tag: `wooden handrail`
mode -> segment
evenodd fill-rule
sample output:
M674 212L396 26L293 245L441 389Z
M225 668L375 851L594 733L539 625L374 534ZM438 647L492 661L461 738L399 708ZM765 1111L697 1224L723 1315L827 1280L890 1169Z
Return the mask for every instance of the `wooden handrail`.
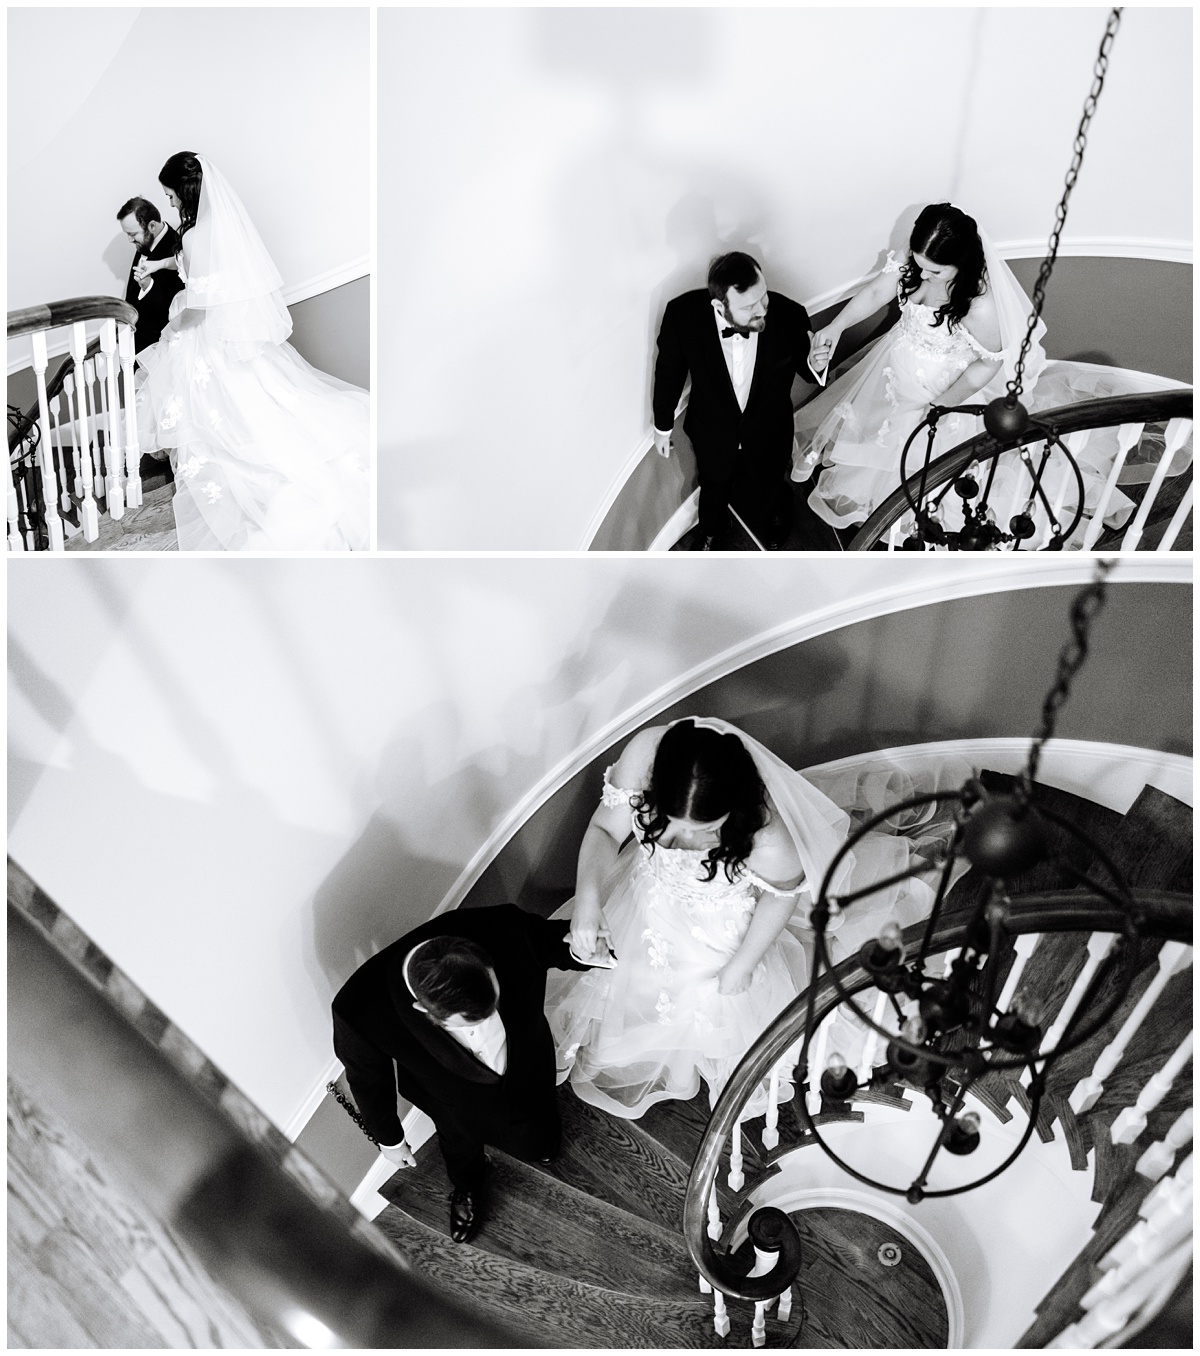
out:
M1058 437L1074 432L1133 423L1153 423L1193 415L1193 389L1189 388L1107 397L1034 412L1031 417ZM1000 442L984 431L933 460L924 474L927 493L958 476L973 460L985 463L1024 444L1042 441L1044 436L1035 430ZM854 536L848 550L871 550L895 522L911 511L903 484L878 506ZM908 492L917 499L923 473L919 469L908 477Z
M802 1038L807 1018L808 989L783 1010L748 1050L719 1097L696 1154L685 1195L683 1229L686 1244L701 1275L723 1294L750 1300L770 1299L797 1278L799 1262L790 1275L783 1259L769 1275L748 1280L729 1265L729 1258L717 1252L707 1233L708 1202L715 1183L722 1149L752 1092L791 1047ZM1123 931L1130 918L1098 895L1084 890L1033 893L1006 904L1006 933L1014 936L1026 933ZM1168 892L1132 890L1137 922L1143 933L1168 940L1191 942L1192 898ZM873 986L876 980L853 955L822 976L816 990L814 1020L818 1023L842 1001L837 987L852 995ZM929 951L934 954L965 944L970 920L960 915L943 919L935 929ZM921 920L903 931L903 943L910 949L920 946L927 922ZM805 1095L798 1083L794 1096Z
M85 296L46 303L7 312L7 335L11 338L39 330L61 327L82 321L110 318L136 328L137 312L133 306L119 298L110 296Z

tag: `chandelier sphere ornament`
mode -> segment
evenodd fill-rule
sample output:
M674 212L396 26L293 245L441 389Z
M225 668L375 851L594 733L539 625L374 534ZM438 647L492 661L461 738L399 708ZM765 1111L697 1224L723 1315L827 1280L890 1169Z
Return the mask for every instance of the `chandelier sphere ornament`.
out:
M883 1181L846 1163L825 1139L804 1096L795 1103L804 1129L847 1173L877 1188L906 1196L910 1202L969 1191L998 1176L1020 1155L1034 1130L1049 1071L1056 1061L1091 1037L1116 1012L1131 981L1137 955L1138 919L1129 887L1102 847L1036 797L1035 781L1042 751L1088 652L1092 622L1103 604L1113 559L1099 560L1092 582L1078 593L1071 606L1071 637L1060 653L1055 679L1043 703L1040 729L1031 741L1025 768L1010 788L997 794L973 776L955 790L911 797L872 816L853 833L828 868L811 916L815 956L799 1063L802 1080L820 1089L823 1109L843 1114L861 1083L841 1051L832 1050L823 1069L809 1068L816 1035L816 995L823 973L830 978L837 1002L821 1016L829 1023L841 1007L877 1038L884 1060L871 1068L866 1089L873 1094L913 1091L926 1096L939 1124L934 1140L906 1183ZM1048 1049L1041 1004L1019 989L1001 1012L997 1001L1015 930L1010 930L1012 897L1030 871L1049 861L1060 874L1118 911L1119 931L1078 1005ZM942 804L952 811L950 841L902 874L835 898L828 890L843 857L875 828L912 810L927 813ZM904 878L936 872L937 886L929 919L906 933L892 920L860 948L857 959L866 976L850 991L829 958L829 918ZM986 1140L979 1115L965 1101L984 1077L1020 1072L1028 1121L1014 1149L996 1166L997 1146L993 1145L983 1172L971 1182L934 1188L928 1184L940 1154L969 1159ZM966 945L930 972L926 970L934 934L951 886L963 867L974 870L984 881L967 918ZM857 1000L870 987L881 996L872 1013ZM1082 857L1100 864L1086 873L1075 864ZM890 1026L879 1018L890 1008Z

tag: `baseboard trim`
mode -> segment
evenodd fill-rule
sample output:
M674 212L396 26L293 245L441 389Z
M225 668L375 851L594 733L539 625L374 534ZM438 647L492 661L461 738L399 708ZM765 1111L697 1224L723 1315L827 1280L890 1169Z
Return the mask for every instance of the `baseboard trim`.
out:
M697 665L683 675L662 686L609 723L563 759L518 801L473 855L436 909L433 916L457 907L507 841L528 817L601 752L641 727L656 715L699 689L762 658L799 643L878 616L971 596L1040 587L1079 587L1090 580L1095 564L1090 554L1074 558L1059 556L1012 561L1005 557L966 563L952 576L888 586L852 600L843 600L760 633ZM1131 567L1119 558L1110 581L1134 578L1141 582L1191 583L1191 561L1153 552Z
M370 277L370 255L365 255L284 289L282 295L285 302L289 306L337 288L364 277Z
M351 1204L368 1220L374 1220L388 1204L387 1200L379 1194L379 1188L401 1169L380 1154L350 1197ZM404 1138L413 1150L420 1148L435 1132L435 1126L431 1119L419 1108L413 1107L403 1119Z
M698 524L698 511L699 489L697 488L675 511L648 547L648 552L669 552L685 534Z
M364 256L283 289L282 298L288 306L307 300L361 278L371 276L370 256ZM70 351L69 328L57 332L58 337L47 339L47 354L49 358L64 356ZM14 353L10 350L7 356L7 375L11 376L32 366L32 353ZM89 342L99 333L100 321L87 322L87 335ZM613 499L619 492L620 484L613 490ZM20 343L22 340L13 340L9 343Z
M283 1132L288 1140L294 1143L327 1095L327 1084L339 1078L343 1067L335 1055L329 1060L318 1081L303 1100L283 1128Z

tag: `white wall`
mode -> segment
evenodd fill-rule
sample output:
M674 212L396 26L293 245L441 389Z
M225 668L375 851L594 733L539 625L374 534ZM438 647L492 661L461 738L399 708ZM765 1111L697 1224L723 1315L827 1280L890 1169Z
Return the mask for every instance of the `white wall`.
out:
M709 258L721 248L750 247L764 260L772 286L805 302L831 295L872 267L904 210L931 200L955 199L1001 242L1046 241L1107 12L1099 8L780 9L408 9L380 10L379 367L391 377L380 394L380 543L386 547L573 548L647 429L653 339L668 297L702 282ZM1067 228L1067 244L1139 251L1166 240L1186 255L1191 241L1191 10L1127 8Z
M165 8L128 9L17 8L8 10L8 305L12 309L76 295L123 294L132 253L114 214L131 195L147 196L175 224L156 175L170 154L186 148L208 156L235 185L292 294L369 256L369 34L366 8Z
M657 710L671 700L683 675L774 628L806 617L817 631L850 619L850 610L886 611L952 591L964 594L1084 578L1087 561L844 560L833 571L821 562L618 557L565 560L194 560L110 557L9 560L9 853L281 1127L290 1123L331 1058L327 1006L333 992L365 957L431 914L510 809L587 744L659 696ZM1121 572L1187 578L1187 563L1150 558Z

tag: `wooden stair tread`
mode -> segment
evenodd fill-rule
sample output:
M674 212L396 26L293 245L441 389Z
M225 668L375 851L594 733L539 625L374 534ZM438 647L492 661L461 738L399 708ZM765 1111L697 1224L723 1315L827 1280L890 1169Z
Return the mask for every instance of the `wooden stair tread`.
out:
M694 1289L694 1298L668 1300L626 1295L497 1255L477 1243L456 1245L443 1234L393 1206L382 1211L375 1224L410 1259L415 1269L431 1282L462 1297L464 1301L501 1320L533 1343L558 1348L673 1348L715 1347L724 1345L713 1329L711 1301Z
M544 1170L566 1184L650 1222L675 1230L680 1224L690 1164L684 1162L641 1129L639 1121L626 1121L608 1115L584 1103L565 1084L558 1096L563 1129L562 1149L556 1161Z
M677 1227L648 1222L564 1183L533 1166L491 1148L486 1215L474 1244L500 1257L618 1292L645 1297L688 1297L696 1291L696 1273ZM392 1205L444 1236L448 1234L450 1184L439 1152L422 1152L418 1168L396 1174L381 1192Z

